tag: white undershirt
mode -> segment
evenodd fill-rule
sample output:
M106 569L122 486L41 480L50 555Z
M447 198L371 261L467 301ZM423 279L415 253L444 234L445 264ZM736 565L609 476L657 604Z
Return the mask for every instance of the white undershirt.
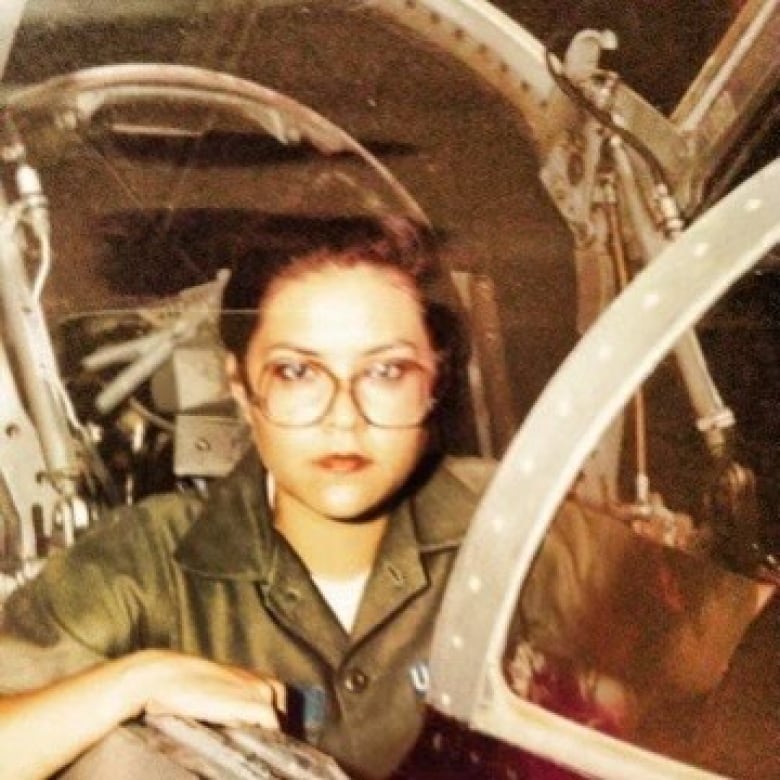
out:
M312 578L332 610L347 633L351 633L362 597L371 571L367 570L354 577L346 579L335 579L312 574Z

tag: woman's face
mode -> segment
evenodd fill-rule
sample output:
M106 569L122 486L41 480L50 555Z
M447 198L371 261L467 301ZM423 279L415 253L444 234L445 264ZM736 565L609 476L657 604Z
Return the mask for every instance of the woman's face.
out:
M285 507L296 506L317 516L345 521L367 518L403 485L421 457L428 436L423 425L410 424L415 407L427 402L435 380L436 362L419 303L410 289L392 271L361 265L352 268L324 267L278 283L264 302L258 326L247 351L245 370L249 391L234 381L235 392L249 422L263 462L276 480L276 501ZM381 427L368 421L358 408L356 398L368 416L384 425L402 422L406 427Z

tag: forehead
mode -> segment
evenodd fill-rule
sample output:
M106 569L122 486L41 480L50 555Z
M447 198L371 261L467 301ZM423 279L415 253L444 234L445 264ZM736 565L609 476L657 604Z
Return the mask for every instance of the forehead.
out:
M408 342L420 348L430 348L420 303L411 283L400 274L389 269L358 265L353 267L326 266L282 281L273 287L261 310L258 327L252 339L250 354L282 344L292 345L326 355L352 354L366 352L386 344Z

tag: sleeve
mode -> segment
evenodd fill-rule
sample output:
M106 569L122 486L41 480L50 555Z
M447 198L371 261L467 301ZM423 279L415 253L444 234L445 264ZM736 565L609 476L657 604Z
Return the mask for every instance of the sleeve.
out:
M12 597L7 606L5 633L38 647L63 647L75 654L77 646L93 658L115 657L146 647L170 647L174 592L171 554L186 523L187 514L175 497L163 497L147 503L114 511L107 520L68 549L54 554L37 578Z
M77 641L58 626L41 606L32 587L27 586L14 593L4 605L0 630L0 695L14 693L37 688L103 660L101 656Z

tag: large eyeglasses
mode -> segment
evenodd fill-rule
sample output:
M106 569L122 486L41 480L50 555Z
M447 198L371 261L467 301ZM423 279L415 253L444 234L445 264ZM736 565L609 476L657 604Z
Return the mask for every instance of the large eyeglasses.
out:
M436 373L435 369L410 358L398 358L374 360L345 380L341 380L324 365L316 360L284 357L265 364L255 391L250 390L250 401L274 424L289 427L303 427L318 423L328 414L341 387L345 385L357 410L367 422L377 427L390 428L416 427L423 423L435 404L433 390Z

